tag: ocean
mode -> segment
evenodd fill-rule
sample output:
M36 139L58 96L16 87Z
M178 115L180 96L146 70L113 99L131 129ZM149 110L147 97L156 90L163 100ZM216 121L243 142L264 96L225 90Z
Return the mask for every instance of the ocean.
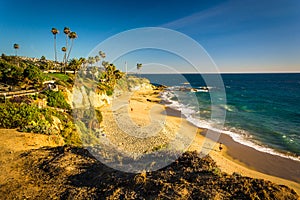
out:
M221 74L220 77L224 84L223 89L205 80L212 79L217 75L204 74L204 76L197 74L144 74L140 76L147 78L154 84L169 86L161 95L161 98L171 107L180 111L190 122L199 127L211 129L229 135L236 141L264 152L300 161L300 73L286 73L284 74L274 73L272 74ZM226 111L224 126L221 128L212 117L212 106L221 108ZM213 97L218 96L221 101L212 101ZM219 95L224 91L226 95Z

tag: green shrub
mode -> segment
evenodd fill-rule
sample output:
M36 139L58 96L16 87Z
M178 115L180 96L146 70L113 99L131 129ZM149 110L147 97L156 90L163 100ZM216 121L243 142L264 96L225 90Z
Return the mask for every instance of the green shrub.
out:
M38 122L32 121L27 124L28 125L22 126L21 126L19 130L22 132L29 132L45 134L50 135L52 134L51 125L48 121L44 120L38 120Z
M64 109L70 110L70 106L66 101L61 91L57 91L47 90L45 93L47 97L47 105L53 107Z
M19 128L20 131L32 132L46 134L50 134L51 132L50 128L52 120L52 118L48 116L51 115L47 110L40 109L35 105L31 105L24 103L13 103L10 102L6 103L1 103L0 106L0 127L3 128Z
M113 90L107 90L106 92L107 96L111 96L113 94Z
M100 110L95 110L96 118L99 123L101 123L103 119L103 118L102 114Z
M33 87L38 88L40 87L45 77L41 70L39 69L38 64L25 61L18 60L17 61L15 57L14 59L10 61L6 61L2 59L0 59L0 82L4 82L11 85L25 87L23 86L29 85Z
M63 130L62 130L61 134L64 139L64 142L65 140L66 144L77 145L77 146L82 144L81 139L78 133L74 124L74 123L71 122L73 121L68 121L65 125Z
M6 103L0 103L0 128L17 128L23 132L30 132L50 135L53 134L60 134L64 139L67 144L80 145L81 141L78 133L74 124L71 116L65 113L57 111L52 108L39 109L37 105L33 104L19 103L14 103L8 102ZM62 130L58 130L52 126L53 122L53 116L57 117L61 121Z
M87 127L86 126L83 122L79 120L75 120L75 125L78 131L78 135L80 135L80 140L82 143L82 144L91 146L94 145L99 144L99 140L96 136L94 131Z
M45 78L42 72L37 66L31 65L27 65L27 66L24 71L23 74L24 78L27 78L33 85L37 86L41 86L41 85Z

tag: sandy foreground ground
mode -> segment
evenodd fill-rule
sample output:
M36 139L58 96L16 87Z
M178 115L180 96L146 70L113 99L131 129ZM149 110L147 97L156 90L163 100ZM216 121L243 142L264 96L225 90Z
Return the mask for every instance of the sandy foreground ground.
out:
M40 134L26 133L19 132L14 129L0 129L0 159L1 157L0 164L0 189L2 185L11 181L15 181L15 182L24 180L25 176L22 172L23 161L20 158L20 152L25 152L33 149L37 149L41 148L45 146L51 147L55 147L59 145L63 145L63 139Z
M265 179L281 185L285 185L291 187L300 195L300 162L298 162L263 153L235 142L228 136L218 136L218 141L211 140L204 136L206 130L199 129L191 124L182 117L180 117L180 112L169 109L164 105L158 103L160 100L156 92L152 90L145 90L132 93L128 93L118 97L113 100L111 105L102 108L103 122L103 128L105 132L105 136L111 145L115 146L120 152L133 156L139 156L143 154L165 148L182 152L189 150L194 151L198 151L200 156L208 154L212 157L222 171L231 174L235 172L244 176L248 176L254 178ZM219 149L219 142L223 143L221 152Z

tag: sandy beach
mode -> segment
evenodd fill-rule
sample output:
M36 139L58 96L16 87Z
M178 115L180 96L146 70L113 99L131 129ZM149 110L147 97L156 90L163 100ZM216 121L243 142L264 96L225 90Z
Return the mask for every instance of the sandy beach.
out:
M226 135L221 135L218 141L213 141L205 137L206 130L199 129L187 121L182 117L180 112L173 110L164 105L158 103L160 100L156 91L150 90L141 90L133 93L129 93L118 97L111 105L102 108L103 119L103 127L105 131L107 139L120 150L128 154L137 155L163 148L175 149L183 152L187 150L193 151L195 150L203 154L209 154L214 160L222 171L231 174L235 172L248 177L268 180L281 185L285 185L291 187L300 195L300 162L261 152L249 147L236 142L230 137ZM222 151L218 150L220 141L223 145Z

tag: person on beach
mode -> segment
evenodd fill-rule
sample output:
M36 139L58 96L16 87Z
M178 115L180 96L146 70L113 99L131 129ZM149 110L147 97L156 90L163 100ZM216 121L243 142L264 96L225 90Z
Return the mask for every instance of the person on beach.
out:
M130 106L130 99L128 99L128 103ZM133 109L134 108L130 107L130 110L133 111Z
M219 143L219 151L221 152L223 148L222 145L222 143Z

